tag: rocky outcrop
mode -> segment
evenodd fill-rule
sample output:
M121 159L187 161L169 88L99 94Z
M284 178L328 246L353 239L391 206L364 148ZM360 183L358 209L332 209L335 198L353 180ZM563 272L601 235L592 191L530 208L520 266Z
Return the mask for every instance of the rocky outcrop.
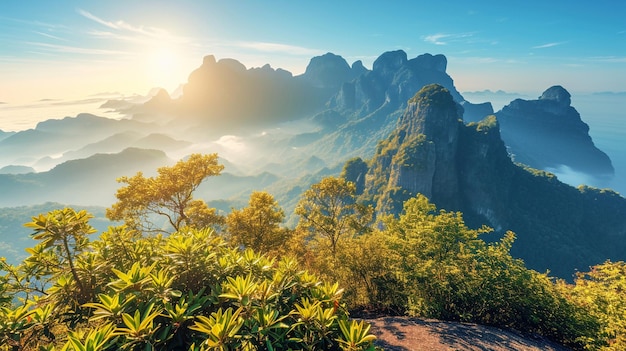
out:
M528 100L516 99L496 114L500 124L502 137L515 161L540 169L558 169L565 166L575 171L601 177L611 177L614 171L611 161L607 155L595 146L589 134L589 127L582 120L575 108L571 106L571 96L562 86L553 86L548 89L536 100Z
M456 208L460 207L459 188L459 171L457 167L457 158L459 135L463 126L462 119L462 108L455 102L448 90L441 86L432 84L423 88L410 100L403 116L399 119L397 128L386 141L382 142L372 162L373 173L366 188L374 196L381 194L377 201L377 208L382 212L399 213L405 196L397 197L399 188L408 198L420 193L430 198L436 198L443 206ZM388 179L388 182L378 183L381 179ZM376 172L385 172L382 176Z
M421 193L428 197L438 208L462 212L466 223L475 228L487 224L500 233L506 230L513 230L518 236L511 253L524 259L529 267L541 271L548 269L555 275L566 279L571 278L575 269L584 270L607 259L626 260L626 199L613 192L583 187L578 189L562 183L553 174L523 167L512 162L500 134L501 127L496 117L492 115L480 122L465 124L460 120L462 108L455 102L451 93L441 85L427 85L411 99L395 130L380 143L369 165L364 192L360 199L376 206L377 213L400 214L404 201ZM560 92L549 91L544 98L556 110L569 110L568 97Z
M457 102L466 104L466 119L473 120L494 113L489 103L476 108L470 103L464 100L460 93L455 89L452 78L446 73L447 60L444 55L423 54L409 60L406 53L401 50L382 53L374 62L372 70L358 76L355 80L343 85L340 92L330 101L330 107L352 110L358 110L360 115L366 115L384 107L392 109L406 109L406 102L418 91L424 86L430 84L439 84L446 88Z
M339 89L343 83L351 81L359 75L367 71L360 61L354 63L351 68L343 57L330 53L321 56L313 57L308 65L304 74L298 78L308 82L315 87L335 89L335 91Z

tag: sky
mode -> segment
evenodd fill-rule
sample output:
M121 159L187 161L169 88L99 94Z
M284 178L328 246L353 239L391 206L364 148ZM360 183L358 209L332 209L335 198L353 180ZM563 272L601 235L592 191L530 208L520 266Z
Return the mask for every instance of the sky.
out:
M392 1L273 1L161 1L155 0L111 1L16 1L0 0L0 105L16 105L57 99L84 98L104 93L144 94L154 87L162 87L172 93L202 61L205 55L237 59L249 68L266 65L291 71L295 75L302 74L311 58L329 52L342 56L350 63L360 59L370 70L374 60L384 52L401 49L411 58L424 53L443 54L448 58L448 71L459 91L500 90L537 95L552 85L560 84L571 92L626 91L626 2L609 0L491 1Z

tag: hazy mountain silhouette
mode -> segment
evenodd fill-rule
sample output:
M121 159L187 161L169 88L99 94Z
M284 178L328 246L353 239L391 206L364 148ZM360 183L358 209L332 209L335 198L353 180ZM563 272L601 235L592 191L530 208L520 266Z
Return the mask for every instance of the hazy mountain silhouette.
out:
M15 206L32 205L52 201L64 203L91 205L108 206L115 201L115 192L120 186L115 180L122 176L131 176L141 171L148 175L154 174L158 167L164 166L174 163L162 151L131 148L115 154L97 154L84 159L73 160L65 162L46 172L23 174L0 174L0 191L3 195L0 199L0 206L10 207Z
M595 146L589 134L589 126L581 120L579 113L572 106L569 92L560 86L553 86L545 91L537 100L528 100L516 99L496 114L500 125L502 137L514 160L539 169L556 169L562 166L568 167L575 171L601 177L613 177L614 171L611 161L607 155Z
M0 141L14 134L16 133L14 132L7 132L0 130Z
M34 172L36 171L31 167L23 166L10 165L0 168L0 174L22 174Z
M34 129L11 134L0 141L0 166L19 165L45 170L72 159L85 158L98 153L117 153L128 147L159 149L177 158L192 152L217 152L243 172L250 174L266 171L297 179L304 172L314 173L323 167L333 167L354 156L369 157L373 155L378 140L385 138L394 128L413 94L427 84L435 83L446 87L455 101L463 107L463 118L467 121L480 119L493 112L490 103L472 104L466 101L455 88L452 78L446 73L447 63L445 56L425 54L409 59L403 50L385 52L376 59L371 70L366 69L359 60L350 65L340 56L330 53L312 58L305 72L299 76L268 66L248 69L236 60L206 56L201 66L191 73L178 98L172 98L162 88L151 91L149 100L135 99L140 104L118 105L112 101L106 104L108 108L119 107L132 114L132 119L114 120L87 114L42 122ZM564 153L552 152L550 162L533 163L541 154L542 148L523 147L523 151L514 145L511 149L517 160L538 167L552 167L556 164L569 164ZM595 149L586 131L578 127L579 134L569 139L573 144L562 143L563 147L580 146L573 154L582 155ZM509 108L499 112L505 142L508 137ZM545 124L541 117L526 116L515 120L531 121L538 120ZM552 129L561 133L568 130L566 118L562 118L565 127ZM557 138L546 133L544 143L554 142ZM527 113L546 113L539 107ZM550 99L538 100L544 106ZM244 146L242 150L232 148L240 144ZM589 139L586 144L576 140ZM525 105L517 101L511 105Z
M175 158L193 152L218 152L244 172L277 171L286 177L300 171L293 165L301 164L301 160L316 157L318 167L333 166L353 156L371 157L378 142L392 131L413 94L426 84L437 83L447 88L455 101L463 107L463 117L465 121L478 120L494 112L489 103L475 104L467 102L455 88L452 78L446 73L447 59L442 55L425 54L409 59L403 50L385 52L376 59L371 70L366 69L359 60L350 65L340 56L330 53L312 58L303 75L294 76L289 72L266 65L260 68L247 68L234 59L216 60L214 56L206 56L201 66L191 73L180 97L172 98L164 89L153 89L147 102L128 105L129 101L105 103L108 109L117 107L133 116L127 120L113 120L88 114L42 122L34 129L13 134L0 141L0 166L21 165L45 170L70 159L87 157L96 153L115 153L129 147L161 149ZM230 134L241 139L248 151L228 150L232 145L223 143L220 138ZM553 167L558 160L558 152L554 162L539 164L530 162L538 153L528 147L528 157L515 159L537 167ZM161 133L159 141L155 136L140 141L135 137ZM303 169L316 171L312 162ZM577 144L583 148L593 148L592 144Z
M59 120L53 119L38 123L36 128L18 132L0 141L0 164L21 164L32 163L41 158L53 156L59 157L65 152L82 148L86 145L118 133L132 131L140 131L145 134L157 130L159 126L128 120L115 120L88 114L80 114L75 117L68 117Z

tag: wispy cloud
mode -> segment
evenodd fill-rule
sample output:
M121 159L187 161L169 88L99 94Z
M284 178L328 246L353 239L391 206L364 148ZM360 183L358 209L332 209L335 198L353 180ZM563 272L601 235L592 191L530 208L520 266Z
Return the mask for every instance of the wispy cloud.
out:
M107 30L91 30L86 33L95 37L114 39L133 42L145 41L147 39L172 43L188 43L192 41L190 38L175 35L164 29L150 26L143 26L131 24L121 20L113 21L107 20L95 15L90 12L77 8L77 12L84 17L109 29Z
M280 53L296 55L319 55L325 53L321 50L315 49L292 45L276 43L264 42L239 42L235 45L242 48L252 49L258 51L265 52Z
M540 49L549 48L561 45L567 43L565 42L550 42L552 43L540 44L542 45L533 46L532 49Z
M53 35L43 32L38 31L34 31L34 33L35 33L48 38L57 40L62 41L67 41L67 39L63 38Z
M626 57L624 56L603 56L599 57L592 57L588 59L593 62L608 63L626 63Z
M153 37L169 36L171 34L165 30L158 28L153 27L135 26L120 20L113 22L105 20L87 11L78 8L77 12L86 18L112 29L129 31L135 33Z
M125 54L124 52L120 51L104 49L100 49L79 47L63 45L59 45L47 43L35 42L28 42L29 45L31 45L43 48L60 53L84 54L93 55L118 55Z
M424 41L437 45L446 45L450 43L455 42L469 38L474 36L474 33L458 33L454 34L442 33L437 33L429 35L423 37Z

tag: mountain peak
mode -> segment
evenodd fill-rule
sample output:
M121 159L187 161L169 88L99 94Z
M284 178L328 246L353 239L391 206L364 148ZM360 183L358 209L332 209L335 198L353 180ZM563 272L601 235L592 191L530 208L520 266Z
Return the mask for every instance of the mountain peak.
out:
M359 74L363 73L357 64L353 70L343 57L329 52L323 55L314 57L311 59L302 77L317 87L324 88L333 88L337 89L344 83L353 79Z
M429 53L424 54L420 55L415 58L410 60L409 64L416 66L419 68L433 70L445 73L447 68L447 60L445 56L441 54L433 55Z
M398 68L405 64L407 61L407 54L402 50L392 51L386 52L381 55L374 61L373 66L373 71L389 71L394 72L398 70Z
M430 137L451 142L455 139L458 132L459 120L462 119L462 109L454 100L449 90L438 84L429 84L420 89L409 101L406 111L399 121L399 128L406 130L407 134L424 134Z
M556 85L549 88L545 91L543 93L539 98L539 100L551 100L555 101L564 106L571 106L571 96L569 92L560 85Z
M538 169L547 169L558 170L564 166L576 171L597 177L599 182L614 176L614 170L611 160L606 154L596 147L589 133L589 126L582 120L580 115L571 104L571 94L561 86L557 85L549 88L536 100L530 100L516 99L496 114L501 127L502 138L507 145L516 162L523 163Z

